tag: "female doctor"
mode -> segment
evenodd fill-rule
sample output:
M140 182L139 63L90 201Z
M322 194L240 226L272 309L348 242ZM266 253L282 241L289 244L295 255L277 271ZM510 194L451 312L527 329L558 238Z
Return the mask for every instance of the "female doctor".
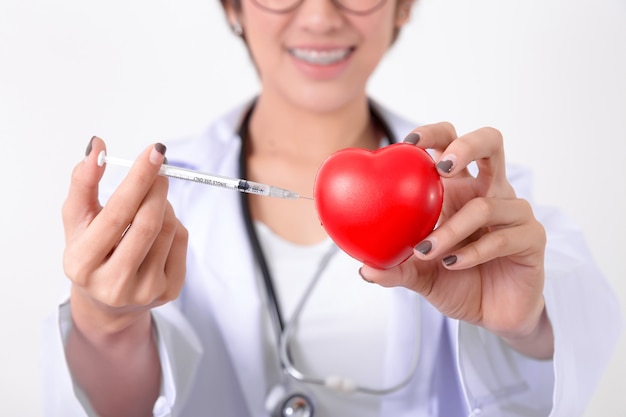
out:
M445 201L438 228L415 247L414 255L399 266L385 271L362 265L336 248L320 225L312 201L254 197L156 176L167 149L161 144L148 146L101 207L97 188L105 170L96 162L106 143L95 137L89 142L85 159L76 166L63 212L66 240L64 266L72 287L67 301L61 305L51 335L46 381L46 412L53 416L336 416L581 416L617 339L617 303L590 257L578 230L554 210L530 206L528 178L523 171L505 166L502 136L496 129L483 128L460 136L448 122L417 127L367 97L368 79L409 18L413 0L221 0L229 23L248 48L262 85L255 99L225 114L199 136L168 144L167 159L173 165L276 185L310 196L318 166L333 152L346 147L373 149L401 140L432 151L445 188ZM467 167L474 161L477 168L472 176Z

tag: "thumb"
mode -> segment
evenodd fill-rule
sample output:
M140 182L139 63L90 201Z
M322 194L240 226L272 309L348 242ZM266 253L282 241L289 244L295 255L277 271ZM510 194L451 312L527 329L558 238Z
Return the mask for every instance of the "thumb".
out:
M72 173L68 195L62 207L62 215L66 239L69 238L77 227L88 225L99 212L102 207L99 202L98 197L98 185L103 175L105 169L104 166L98 166L97 159L100 152L106 148L104 141L94 135L87 146L85 158L79 163L75 167Z

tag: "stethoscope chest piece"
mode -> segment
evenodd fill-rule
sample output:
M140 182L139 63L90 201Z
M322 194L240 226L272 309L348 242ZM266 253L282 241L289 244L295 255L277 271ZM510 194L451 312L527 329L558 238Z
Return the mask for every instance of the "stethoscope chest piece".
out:
M314 413L314 408L312 403L309 397L303 394L295 393L285 399L281 408L281 413L280 417L313 417Z
M286 392L286 387L282 385L278 385L270 391L266 401L266 406L271 413L271 417L313 417L315 408L311 397L301 392Z

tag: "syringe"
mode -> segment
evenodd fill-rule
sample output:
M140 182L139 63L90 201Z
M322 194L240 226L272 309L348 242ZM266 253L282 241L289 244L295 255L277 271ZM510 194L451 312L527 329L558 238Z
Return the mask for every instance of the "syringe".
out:
M215 175L169 165L163 164L159 171L159 175L186 180L198 183L225 188L258 195L274 197L285 199L297 199L301 198L310 199L310 198L301 196L297 193L286 189L246 180ZM133 165L134 161L119 158L106 155L105 151L101 151L97 161L98 165L108 164L129 167Z

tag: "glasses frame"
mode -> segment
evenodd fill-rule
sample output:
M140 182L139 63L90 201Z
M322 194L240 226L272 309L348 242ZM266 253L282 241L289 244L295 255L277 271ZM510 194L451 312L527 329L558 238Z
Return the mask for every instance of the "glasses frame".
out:
M356 11L346 7L346 6L341 3L341 0L332 0L333 4L338 8L350 14L362 16L370 14L379 9L388 1L386 0L379 0L378 4L366 10L360 11ZM291 6L287 7L283 9L276 9L270 8L260 3L259 4L259 0L250 0L254 5L268 12L278 14L285 14L290 12L294 10L300 6L305 0L298 0Z

